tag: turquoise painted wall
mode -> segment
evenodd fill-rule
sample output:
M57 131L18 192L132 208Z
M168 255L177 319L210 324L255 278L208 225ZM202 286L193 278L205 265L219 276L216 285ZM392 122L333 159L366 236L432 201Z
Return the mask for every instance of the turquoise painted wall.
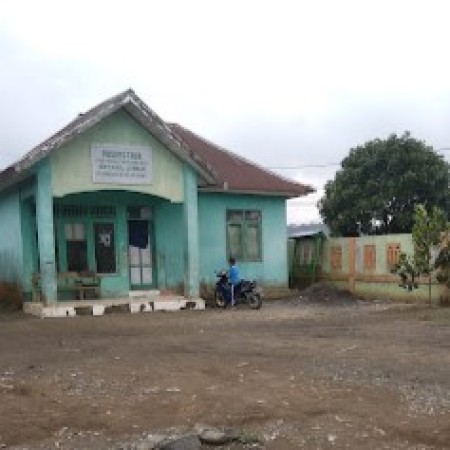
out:
M69 194L86 191L117 190L128 189L132 191L146 193L175 201L183 201L183 178L182 173L183 163L160 143L141 125L124 110L119 110L67 144L51 155L53 195L59 197ZM92 144L105 144L152 147L152 184L132 185L123 185L100 183L93 183L92 178L91 149Z
M256 209L262 212L262 231L263 257L261 262L239 262L243 277L257 280L267 286L286 287L288 282L286 223L285 201L280 198L273 198L260 196L221 194L199 194L198 202L200 262L199 273L201 282L211 284L215 282L214 271L227 267L226 232L226 209ZM186 259L183 204L170 202L151 196L129 192L106 192L88 193L67 196L59 200L60 204L117 205L116 227L117 274L102 275L102 296L113 296L128 295L129 281L127 262L127 225L126 208L133 205L151 206L153 210L153 223L154 227L157 286L161 291L165 289L182 293L184 288ZM57 222L57 232L61 239L64 221L59 218ZM60 240L60 248L64 248L64 242Z
M262 215L262 262L240 262L243 277L257 280L267 286L288 287L286 213L285 198L276 197L205 193L197 194L195 173L156 140L124 110L119 110L64 146L39 165L49 170L50 190L56 202L62 205L116 206L116 216L113 220L115 225L116 273L102 275L102 296L109 297L128 295L129 287L128 259L127 206L151 206L153 213L153 222L157 284L160 289L180 290L184 287L190 295L196 295L198 280L211 284L215 282L214 270L227 267L226 230L226 209L260 210ZM0 275L11 277L13 273L23 273L25 291L30 291L30 274L37 270L37 251L34 236L36 228L36 218L32 213L32 203L19 202L19 193L0 198L0 233L7 235L13 230L22 230L0 243ZM152 170L153 180L151 184L126 186L92 183L90 151L92 144L107 144L150 146L152 150ZM54 227L59 248L57 259L59 271L67 271L63 218L55 217ZM91 270L95 270L95 257L92 250L87 259ZM33 255L22 271L22 260L28 253ZM184 205L185 189L189 189L191 201ZM84 222L90 228L96 220L89 216ZM88 237L88 246L93 249L92 233ZM197 260L199 260L199 270L197 275ZM186 280L187 267L190 275ZM26 237L22 243L21 234Z
M158 288L162 290L168 289L173 290L179 293L183 293L184 271L184 252L183 209L182 204L174 204L167 202L163 202L154 209L154 227L156 246Z
M20 200L20 194L18 190L17 191L3 194L0 198L0 237L0 281L11 282L22 282L21 277L23 260L21 229Z
M152 208L153 214L153 225L155 241L156 265L156 274L159 288L163 289L167 288L171 289L179 287L183 281L184 267L183 257L182 210L182 205L169 202L153 196L123 191L102 191L104 192L87 193L70 195L58 200L58 205L112 206L116 206L116 217L112 219L96 219L91 217L83 218L88 228L92 228L92 223L102 220L115 223L116 274L102 274L101 293L103 297L115 297L128 295L129 289L128 257L127 208L131 206L148 207ZM64 224L67 219L55 217L59 247L59 253L60 271L67 271L65 253ZM88 256L91 271L95 269L95 258L92 252Z
M197 174L192 167L184 166L183 174L184 180L183 226L184 234L184 292L185 296L191 298L198 298L199 294L199 235L198 194L198 187Z
M36 220L38 236L39 259L41 278L42 292L42 296L45 302L53 303L57 301L57 270L55 248L54 244L55 240L52 191L51 188L52 175L50 163L48 159L41 160L37 166L36 189Z
M288 282L286 221L285 201L281 198L245 195L219 194L198 194L200 281L212 285L215 281L214 271L226 267L227 263L226 234L226 209L256 209L262 212L262 233L263 253L261 262L240 262L243 277L257 280L267 286L286 287ZM59 205L116 206L115 229L116 261L117 270L115 274L102 274L102 297L113 297L128 295L129 288L127 226L127 206L151 206L153 213L153 224L155 243L155 255L157 287L162 290L166 289L179 292L183 292L186 260L183 204L170 202L154 196L124 191L104 191L69 195L56 200ZM65 265L64 219L60 216L55 216L55 229L59 245L58 265L60 271L68 270ZM9 229L17 229L20 222L17 195L1 203L2 208L9 204L7 212L4 208L5 215L10 220ZM33 220L29 200L21 205L24 220L22 227ZM93 270L95 270L95 260L91 252L88 258ZM31 237L27 246L32 254L35 243ZM27 281L35 267L31 265L26 271ZM90 227L96 219L84 219ZM10 247L20 249L21 245L14 243ZM11 222L15 216L16 224ZM19 250L17 258L21 255Z
M37 233L36 226L36 220L33 211L33 202L29 197L21 202L21 227L23 255L23 263L21 276L23 292L30 293L31 291L32 277L33 273L37 272L38 266L38 256L36 234Z
M226 268L228 259L226 243L226 209L251 209L260 210L262 214L262 262L239 262L242 278L255 279L264 285L278 287L287 287L288 283L287 242L286 203L284 198L276 197L268 197L252 195L240 195L213 193L200 193L198 202L199 208L199 236L200 258L200 282L210 285L216 281L214 271Z

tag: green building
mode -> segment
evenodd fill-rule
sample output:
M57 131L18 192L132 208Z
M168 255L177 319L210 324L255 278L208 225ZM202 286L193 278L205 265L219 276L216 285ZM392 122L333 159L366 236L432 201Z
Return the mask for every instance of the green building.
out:
M84 295L110 299L124 298L135 292L172 293L195 299L212 287L215 280L214 270L223 268L231 255L238 259L243 277L257 279L267 288L286 288L288 284L286 216L286 199L307 194L313 191L312 187L286 180L204 139L179 125L166 123L147 106L132 90L128 90L79 115L65 127L26 154L23 158L0 173L0 281L19 283L27 300L52 305ZM85 292L77 287L85 286Z

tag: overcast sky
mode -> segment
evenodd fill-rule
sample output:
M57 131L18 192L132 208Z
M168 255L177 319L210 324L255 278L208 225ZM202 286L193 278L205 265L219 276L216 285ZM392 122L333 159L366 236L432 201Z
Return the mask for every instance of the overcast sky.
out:
M449 28L450 2L429 0L351 1L218 0L98 1L2 0L0 22L0 169L8 165L82 112L109 97L130 87L165 120L178 122L223 146L268 167L293 167L339 163L351 148L374 138L409 130L415 138L424 140L436 149L450 147L450 33ZM291 201L288 206L288 222L308 222L320 219L315 204L326 180L332 178L337 166L279 170L283 175L316 186L318 194Z

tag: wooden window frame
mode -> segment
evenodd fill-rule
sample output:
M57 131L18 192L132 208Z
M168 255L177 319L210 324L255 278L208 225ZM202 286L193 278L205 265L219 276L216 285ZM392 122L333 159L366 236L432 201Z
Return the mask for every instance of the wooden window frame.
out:
M365 272L374 272L376 269L376 245L374 244L365 244L363 247L363 268ZM373 255L373 257L370 256Z
M69 217L63 217L59 216L56 220L56 239L57 243L55 249L58 248L56 256L57 260L58 271L69 271L69 266L67 246L68 240L66 237L66 226L71 226L76 223L84 225L87 257L87 266L86 271L91 271L97 273L102 276L115 276L119 273L118 258L117 227L116 219L113 217ZM95 224L110 223L113 227L114 242L115 272L97 272L98 265L95 244ZM63 255L60 249L64 247Z
M330 247L330 263L331 271L338 272L338 271L342 271L342 245L334 245Z
M391 243L393 242L387 244L386 249L386 260L387 268L390 270L394 269L395 265L398 263L399 257L401 253L401 244L397 242L398 243Z
M89 256L88 227L86 223L82 220L78 220L74 219L63 223L63 234L65 249L67 269L69 271L79 272L82 271L87 271L89 267ZM70 255L70 247L76 244L83 244L85 248L85 254L86 259L85 263L85 267L81 268L81 267L78 268L71 266ZM83 237L81 238L76 236L76 229L82 227L83 231ZM72 236L68 236L69 233Z
M117 274L118 269L117 264L117 252L116 243L117 239L116 234L116 227L114 221L110 220L97 220L99 219L93 221L92 228L94 248L93 248L95 264L96 273L103 275L112 275ZM114 257L113 267L115 269L111 271L99 271L99 257L98 253L99 249L98 244L100 244L96 242L97 236L97 227L102 225L106 225L111 226L112 230L112 245L111 245Z
M226 209L226 237L227 255L230 257L235 257L238 261L247 262L263 262L262 222L262 211L257 209ZM258 256L255 258L249 256L248 247L247 248L249 229L256 226L256 224L257 230L257 241L259 252ZM239 227L240 241L240 249L238 254L231 254L231 250L229 230L229 226L234 226ZM259 216L257 222L255 222L251 219L247 219L247 216L255 213ZM233 214L235 216L241 216L241 220L232 219Z

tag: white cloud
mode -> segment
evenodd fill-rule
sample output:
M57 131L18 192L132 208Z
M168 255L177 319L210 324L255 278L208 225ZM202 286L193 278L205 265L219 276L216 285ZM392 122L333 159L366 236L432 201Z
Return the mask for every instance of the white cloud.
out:
M369 139L407 130L437 147L450 146L450 132L447 125L450 118L450 61L447 57L449 4L445 0L364 2L353 0L332 1L246 0L210 1L204 0L126 1L80 0L76 2L3 0L0 18L0 94L1 98L0 165L6 165L82 111L130 86L153 108L166 119L180 122L214 141L268 166L299 165L340 161L349 149ZM311 182L319 189L333 172L312 168L299 173L300 181ZM318 212L308 202L301 216L316 217Z

